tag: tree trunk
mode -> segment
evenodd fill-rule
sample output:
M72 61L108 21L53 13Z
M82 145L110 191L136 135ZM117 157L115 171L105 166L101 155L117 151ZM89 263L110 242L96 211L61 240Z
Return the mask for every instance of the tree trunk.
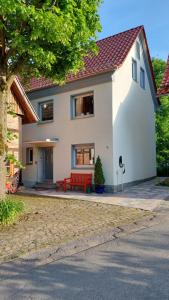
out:
M9 90L6 81L4 81L4 78L0 77L0 200L4 199L5 197L5 193L6 173L5 160L7 149L7 110L8 92Z

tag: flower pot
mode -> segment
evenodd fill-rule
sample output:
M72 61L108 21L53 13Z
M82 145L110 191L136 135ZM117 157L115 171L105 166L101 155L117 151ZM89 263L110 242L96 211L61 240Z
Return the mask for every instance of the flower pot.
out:
M95 188L95 192L99 194L103 194L105 192L104 187L104 185L97 185Z

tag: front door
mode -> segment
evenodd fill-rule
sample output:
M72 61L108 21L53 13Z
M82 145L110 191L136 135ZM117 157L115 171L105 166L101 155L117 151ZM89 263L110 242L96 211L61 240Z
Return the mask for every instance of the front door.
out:
M42 174L41 179L44 180L53 180L53 148L49 147L44 147L46 148L41 148L41 170Z

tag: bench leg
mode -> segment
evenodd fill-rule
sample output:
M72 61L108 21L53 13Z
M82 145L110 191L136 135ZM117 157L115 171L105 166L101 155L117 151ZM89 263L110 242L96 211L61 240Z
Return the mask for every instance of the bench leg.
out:
M63 187L64 192L66 192L67 188L66 182L64 182Z

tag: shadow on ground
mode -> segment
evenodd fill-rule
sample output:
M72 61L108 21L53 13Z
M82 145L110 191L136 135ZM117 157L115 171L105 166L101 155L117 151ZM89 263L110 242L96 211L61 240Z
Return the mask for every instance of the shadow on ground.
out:
M148 299L161 299L169 299L169 228L167 223L164 231L164 224L139 232L134 235L103 245L47 265L42 266L31 270L32 265L25 262L21 264L14 262L6 264L0 266L0 274L1 278L0 285L0 299L72 299L76 300L97 299Z

